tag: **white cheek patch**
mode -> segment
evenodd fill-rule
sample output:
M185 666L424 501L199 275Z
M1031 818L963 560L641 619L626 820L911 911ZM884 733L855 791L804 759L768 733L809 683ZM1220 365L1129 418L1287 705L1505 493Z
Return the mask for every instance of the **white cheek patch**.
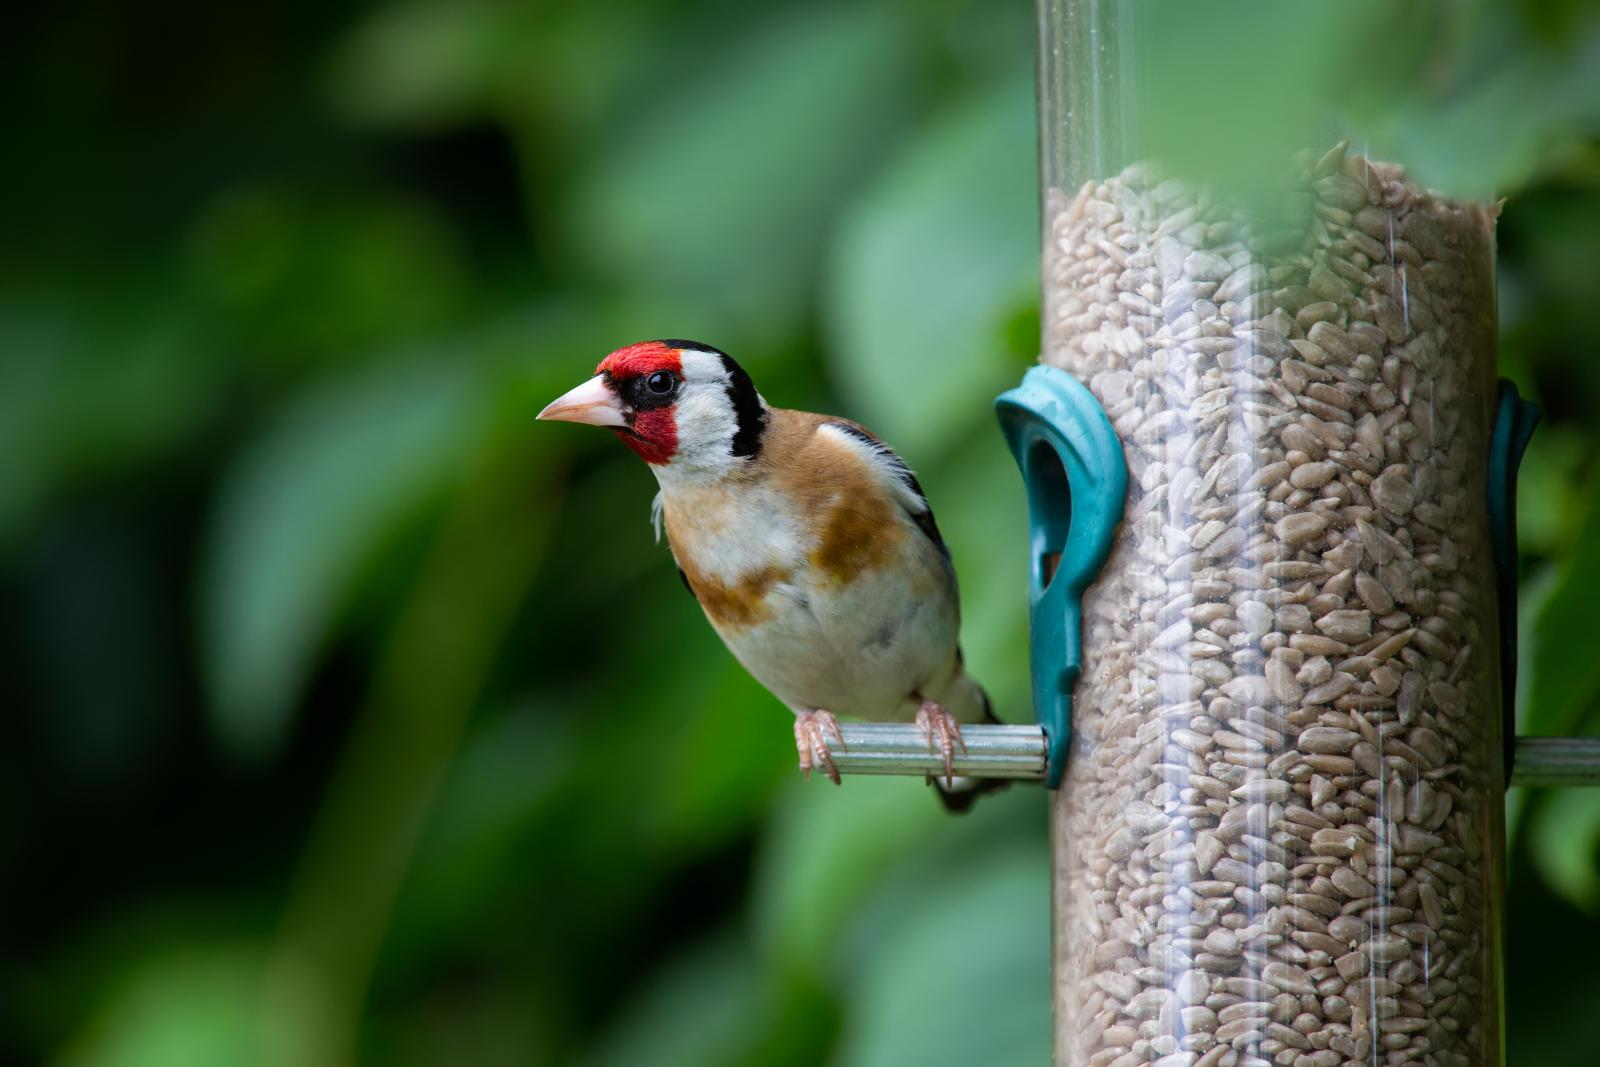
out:
M730 445L737 428L737 418L726 396L725 386L720 383L686 383L676 403L674 411L677 431L677 450L668 466L680 466L683 470L711 474L720 474L732 468L735 457L731 456Z
M681 356L684 384L674 406L678 448L669 462L651 466L662 485L701 483L718 479L733 469L740 461L730 450L739 428L738 415L728 395L729 375L719 356L684 349Z
M736 416L726 396L725 386L719 383L686 384L676 404L680 442L690 438L698 444L720 443L724 449L737 428Z

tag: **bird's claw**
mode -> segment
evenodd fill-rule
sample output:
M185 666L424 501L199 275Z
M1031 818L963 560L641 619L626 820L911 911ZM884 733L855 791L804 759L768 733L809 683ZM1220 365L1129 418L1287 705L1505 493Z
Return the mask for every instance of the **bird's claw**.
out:
M799 766L807 780L813 767L818 767L836 786L842 783L828 746L827 739L830 735L842 751L846 747L837 718L829 712L821 710L796 713L794 732L799 758Z
M966 747L960 731L960 725L953 715L939 702L927 700L922 703L914 721L927 740L930 752L937 752L942 758L947 788L953 785L953 756L957 749L965 753Z

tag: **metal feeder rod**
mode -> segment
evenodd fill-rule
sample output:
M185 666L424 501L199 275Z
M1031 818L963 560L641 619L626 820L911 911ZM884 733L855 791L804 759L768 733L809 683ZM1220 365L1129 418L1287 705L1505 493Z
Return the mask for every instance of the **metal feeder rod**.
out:
M841 723L844 747L829 737L829 750L836 767L842 773L889 775L943 775L943 757L933 752L921 730L913 724L877 723ZM956 776L1043 780L1046 760L1046 744L1043 730L1039 726L1009 725L964 726L965 752L957 748L952 765Z
M942 757L930 751L928 741L916 725L892 723L842 723L845 747L829 738L829 751L840 773L855 774L924 776L944 774ZM1043 729L1029 725L969 725L961 730L967 749L954 753L953 770L957 776L1037 780L1044 779L1047 745ZM1600 787L1600 738L1558 737L1518 737L1511 786L1532 787Z
M1600 787L1600 738L1570 737L1519 737L1516 742L1516 753L1510 785L1528 787Z

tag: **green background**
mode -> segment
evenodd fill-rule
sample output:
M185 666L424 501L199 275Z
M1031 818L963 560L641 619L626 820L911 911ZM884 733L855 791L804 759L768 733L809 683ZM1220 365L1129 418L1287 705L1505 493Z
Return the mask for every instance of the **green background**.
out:
M630 1065L1043 1063L1048 1050L1048 861L1041 794L1018 787L954 821L916 781L800 782L784 710L739 670L704 623L648 527L651 475L608 435L531 419L615 346L650 336L698 337L735 353L774 403L855 416L891 440L921 474L963 577L967 660L1010 720L1027 718L1022 495L989 409L1037 350L1037 237L1031 7L969 0L751 3L600 0L204 5L158 1L137 5L65 2L7 16L0 246L0 1062L98 1067L318 1064ZM1600 142L1600 26L1584 4L1415 4L1384 33L1339 38L1339 19L1282 26L1281 48L1384 48L1366 81L1325 74L1334 96L1435 186L1509 196L1500 227L1503 366L1547 411L1521 492L1525 733L1600 732L1600 668L1593 606L1600 595ZM1511 795L1509 1042L1518 1067L1589 1062L1600 1030L1600 791ZM1311 69L1277 51L1261 77Z

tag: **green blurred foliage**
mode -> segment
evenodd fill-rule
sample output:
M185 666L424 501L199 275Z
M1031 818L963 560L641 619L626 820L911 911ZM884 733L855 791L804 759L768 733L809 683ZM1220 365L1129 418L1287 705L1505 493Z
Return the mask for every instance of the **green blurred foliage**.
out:
M330 1064L862 1065L1043 1062L1048 1044L1048 862L1040 794L1019 787L952 821L916 782L852 780L841 790L797 781L783 710L738 669L702 621L647 524L651 477L606 435L531 422L531 413L618 344L648 336L698 336L736 352L774 402L851 414L882 430L920 471L962 572L968 659L1010 719L1026 718L1022 496L988 408L1032 357L1037 321L1031 9L976 0L350 2L219 9L178 2L47 6L13 17L4 46L8 133L0 212L0 676L2 698L0 1062L98 1067ZM1548 410L1523 485L1524 731L1600 733L1600 675L1586 623L1600 589L1600 329L1591 309L1600 260L1595 14L1579 2L1280 10L1275 35L1235 32L1260 12L1150 5L1138 30L1168 66L1146 89L1172 106L1148 132L1180 158L1220 122L1267 145L1299 139L1306 110L1327 103L1440 186L1505 195L1501 271L1504 366ZM1600 941L1600 793L1514 796L1509 916L1511 1045L1518 1065L1585 1063ZM1212 94L1183 91L1220 55L1235 56Z
M1116 25L1139 49L1126 74L1137 87L1117 101L1136 101L1118 117L1130 127L1128 158L1155 158L1181 176L1206 180L1257 199L1273 191L1291 155L1307 146L1307 129L1316 129L1324 144L1349 137L1375 158L1399 160L1425 185L1459 197L1487 197L1524 187L1600 122L1600 82L1593 76L1600 56L1591 13L1555 11L1559 5L1499 0L1427 0L1399 6L1379 0L1348 0L1342 3L1276 4L1263 0L1115 0Z

